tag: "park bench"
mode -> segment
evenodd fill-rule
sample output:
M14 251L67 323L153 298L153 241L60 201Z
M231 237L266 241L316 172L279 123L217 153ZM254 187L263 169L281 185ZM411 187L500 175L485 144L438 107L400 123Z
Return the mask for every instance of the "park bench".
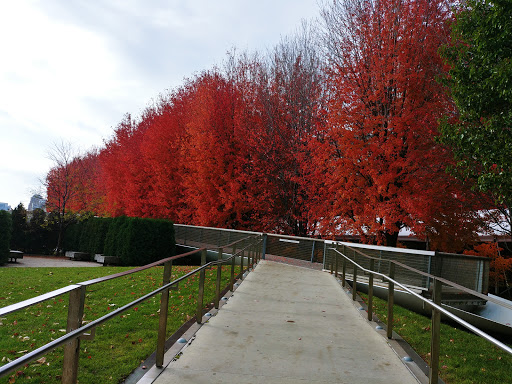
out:
M71 251L66 251L65 254L65 256L71 259L81 261L90 261L91 259L90 253Z
M94 260L98 263L100 263L104 265L119 265L120 263L120 258L116 256L108 256L100 254L96 254L94 257Z
M22 259L24 254L23 252L14 250L10 250L10 253L9 258L11 262L17 262L17 259Z

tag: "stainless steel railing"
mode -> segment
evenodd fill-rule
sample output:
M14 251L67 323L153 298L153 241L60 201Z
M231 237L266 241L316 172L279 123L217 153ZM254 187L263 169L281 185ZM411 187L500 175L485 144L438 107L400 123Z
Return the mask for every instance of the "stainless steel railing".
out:
M387 337L391 340L393 329L393 316L394 296L395 284L404 290L432 308L431 343L431 360L429 378L429 383L438 383L440 346L440 318L442 314L498 347L512 355L512 348L498 340L447 310L441 306L441 292L443 284L449 285L476 295L481 295L479 292L473 291L444 279L431 275L427 276L432 279L433 292L432 295L432 300L427 299L395 279L395 264L404 267L413 272L424 275L425 273L395 261L389 259L388 274L386 274L376 271L374 267L376 258L365 255L363 252L344 245L344 250L349 249L356 252L369 261L370 267L366 268L361 265L335 247L330 248L336 255L333 259L330 266L331 272L338 278L339 262L339 258L342 258L341 262L342 272L341 280L342 286L346 286L346 271L347 262L353 264L352 283L352 298L355 302L357 293L357 282L359 271L369 274L368 285L368 320L372 322L373 312L373 296L374 276L380 276L383 280L388 282L387 315ZM488 300L492 298L482 295Z
M342 242L353 249L362 251L368 255L376 258L376 267L379 272L387 273L388 260L394 260L423 272L441 277L486 295L488 287L489 258L481 257L388 247ZM300 260L304 263L314 263L323 264L324 268L331 263L331 253L327 248L328 240L308 237L289 236L281 234L262 233L228 229L175 224L176 240L178 244L189 245L197 247L207 246L219 246L248 235L261 235L265 238L264 253L270 255ZM401 279L411 285L427 290L431 289L431 280L426 276L415 274L401 268L397 273Z
M0 309L0 316L15 312L41 302L69 292L69 303L66 334L0 367L0 378L5 375L44 355L58 347L64 345L64 354L62 384L73 384L77 383L78 363L78 356L80 339L93 339L95 328L147 300L161 293L160 310L156 354L156 365L161 368L165 351L166 327L167 323L169 291L191 276L200 273L196 317L198 323L202 322L204 307L203 301L205 278L205 270L217 266L217 273L214 304L215 308L219 307L221 289L222 265L231 263L231 270L229 288L233 292L235 279L243 278L245 271L249 271L261 258L262 254L261 250L262 240L261 236L253 235L237 240L222 247L217 247L218 260L206 263L207 248L203 248L168 258L134 269L68 286ZM163 264L164 266L163 283L161 287L101 317L86 324L82 324L85 301L85 293L88 286L142 271ZM192 255L201 253L201 266L196 269L177 279L170 281L173 260ZM223 247L231 247L232 253L230 257L222 259ZM240 273L235 276L235 260L238 256L240 260ZM247 267L244 269L244 259L247 259Z

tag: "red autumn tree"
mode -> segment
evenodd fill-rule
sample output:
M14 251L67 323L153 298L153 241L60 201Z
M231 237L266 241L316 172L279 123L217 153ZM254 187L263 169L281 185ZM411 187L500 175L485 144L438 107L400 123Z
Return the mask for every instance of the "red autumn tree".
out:
M305 174L309 169L304 165L309 158L306 142L314 128L320 122L318 105L322 103L324 86L319 56L316 51L312 33L308 26L304 26L299 35L291 39L284 39L267 58L239 56L234 72L240 100L237 116L237 132L243 144L249 148L243 166L244 192L252 210L252 225L259 230L273 231L297 235L305 235L310 231L311 219L307 214L307 189Z
M491 259L490 266L490 271L489 275L491 282L495 287L495 293L499 294L499 286L504 283L509 289L509 284L507 275L512 269L512 258L504 258L501 254L502 248L499 247L497 243L483 243L473 247L473 251L465 251L463 254L487 257Z
M99 158L99 150L93 149L82 156L78 156L74 158L72 165L79 176L78 180L76 196L69 201L68 208L71 212L82 214L87 213L98 215L104 214L104 203L105 193L102 180L102 170Z
M148 172L152 175L151 179L153 184L147 196L153 208L152 217L168 218L177 222L186 223L186 207L184 199L184 192L182 179L184 171L183 165L187 158L185 144L185 136L191 95L190 86L186 85L167 95L162 95L153 109L151 121L144 135L141 150Z
M325 26L325 42L328 49L330 97L327 126L316 133L313 143L317 167L316 178L317 198L312 206L323 217L323 232L359 234L369 241L395 246L399 230L406 226L418 233L424 233L431 217L444 208L452 206L445 201L460 198L461 185L445 173L446 166L451 160L451 153L435 141L439 118L452 111L453 107L444 90L435 80L445 69L437 51L450 35L445 24L448 14L442 0L349 0L335 2L323 11Z
M149 171L141 151L141 146L145 132L152 120L151 111L147 111L138 123L132 120L130 115L126 116L116 129L114 136L106 145L100 156L100 161L103 173L106 193L106 211L113 216L123 215L145 217L152 217L154 209L152 202L148 198L153 188L152 175Z
M46 189L47 197L46 209L53 214L56 219L58 231L57 243L55 249L56 254L61 253L63 237L66 228L70 221L70 213L72 213L74 208L77 210L82 208L79 202L85 183L91 176L90 169L86 168L84 160L78 154L70 143L62 142L53 146L49 151L48 158L53 162L53 166L47 174L43 183Z
M241 160L244 156L243 148L238 145L239 141L235 132L234 121L237 93L232 83L224 78L217 70L205 72L194 81L191 99L187 109L186 133L183 142L182 156L184 160L181 178L183 191L184 205L182 215L187 216L186 221L199 225L230 227L239 227L246 208L240 188L239 176Z

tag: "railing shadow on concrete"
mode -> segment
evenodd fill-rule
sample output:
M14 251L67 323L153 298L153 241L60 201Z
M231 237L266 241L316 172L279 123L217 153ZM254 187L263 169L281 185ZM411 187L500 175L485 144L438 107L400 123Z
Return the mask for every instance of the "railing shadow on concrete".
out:
M62 379L62 384L76 384L78 376L78 361L81 339L94 340L95 328L147 300L161 293L158 333L156 351L156 367L162 367L164 358L169 296L169 290L177 289L179 283L198 273L199 279L196 319L197 323L201 323L204 310L203 295L204 297L205 271L217 266L214 306L218 310L221 291L222 265L231 264L231 269L229 283L229 290L233 292L235 280L243 279L245 271L250 271L261 258L262 254L262 237L258 235L250 235L236 240L229 244L215 248L218 254L217 260L206 264L206 254L208 249L204 247L123 272L75 284L14 304L0 308L0 316L12 313L69 292L69 301L66 334L0 367L0 378L13 371L59 347L64 345L64 355ZM86 289L92 285L135 273L160 265L164 266L162 286L155 290L95 320L83 325L82 320L84 312ZM170 281L173 260L197 254L201 254L201 266L177 279ZM229 248L231 252L231 257L223 258L223 248ZM235 270L235 260L238 256L240 260L239 274ZM243 267L246 259L247 266Z
M452 313L441 306L441 296L443 284L486 300L494 300L481 293L462 286L445 279L423 272L394 260L387 260L388 265L387 274L382 273L375 270L375 263L383 261L378 258L369 256L359 250L346 245L333 243L333 247L328 249L335 252L335 257L331 258L330 273L338 277L339 269L341 265L341 283L344 288L347 283L347 264L352 264L352 300L356 301L358 278L360 273L368 273L368 320L373 321L373 299L374 277L378 276L388 283L387 312L387 337L391 340L393 331L393 315L395 284L421 301L432 308L431 323L431 349L430 353L431 359L429 377L429 383L438 383L440 346L440 320L442 314L506 352L512 355L512 348ZM397 266L430 279L432 283L432 296L430 300L417 293L408 286L396 280L395 275L395 270ZM366 261L369 267L365 269L361 262L357 262L357 255L361 259ZM352 251L352 258L347 255L348 251Z

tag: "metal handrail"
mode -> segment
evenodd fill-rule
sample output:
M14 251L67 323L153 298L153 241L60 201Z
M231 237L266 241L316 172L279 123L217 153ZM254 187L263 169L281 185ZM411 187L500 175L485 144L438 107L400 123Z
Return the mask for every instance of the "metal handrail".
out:
M456 288L464 292L487 301L489 301L512 310L512 305L503 302L495 298L481 293L451 281L419 270L402 263L395 260L388 259L388 261L403 268L429 278L434 279L434 278L446 285ZM349 246L342 244L347 248L357 253L366 258L371 259L378 261L383 261L381 259L367 255L361 251Z
M114 274L74 284L52 291L46 293L2 308L0 308L0 316L15 312L33 305L56 297L69 292L81 286L87 286L135 273L139 272L164 263L198 253L201 249L174 256L143 266Z
M165 259L159 260L153 263L114 274L81 282L58 289L5 307L0 308L0 316L6 315L50 299L69 292L81 286L88 286L135 273L175 260L199 253L201 250L207 248L199 248L199 249L170 257ZM252 237L248 236L236 241L222 247L231 247L236 244Z
M0 308L0 316L6 315L17 311L22 309L56 297L69 292L78 288L80 285L68 285L68 286L34 297L23 301Z
M204 283L204 271L216 265L221 266L232 260L234 265L234 260L239 254L242 259L245 252L255 246L250 240L256 236L249 236L229 244L223 247L231 247L243 241L248 241L248 245L235 252L228 258L204 263L207 248L202 248L182 254L174 256L134 269L68 286L0 309L0 314L11 313L37 303L60 295L69 292L85 291L87 286L135 273L162 264L166 265L165 274L168 266L172 265L172 261L181 258L194 254L201 253L202 257L202 265L198 268L127 304L99 318L77 328L70 330L64 335L0 367L0 377L44 355L58 347L77 340L91 330L156 295L160 293L164 294L184 280L197 273L201 273L198 303L198 313L195 317L201 317L196 320L199 324L202 320L202 298ZM73 372L67 375L63 374L63 382L76 382L78 364L77 359ZM167 317L167 307L164 311L159 312L161 317ZM252 265L256 262L258 252L254 251ZM220 273L218 273L217 284L220 284ZM262 241L257 237L256 247ZM243 262L240 274L243 278ZM170 267L167 273L170 277ZM70 321L68 313L68 328ZM160 357L163 361L163 351ZM159 327L159 340L161 335ZM162 303L167 299L162 298ZM223 246L216 249L221 250ZM64 371L68 368L64 366ZM159 356L157 356L158 365Z
M394 285L397 285L432 308L431 347L431 362L429 379L429 383L437 383L440 346L440 314L443 314L462 326L495 345L504 351L512 355L512 348L452 313L441 306L441 289L443 281L433 275L434 283L434 289L433 300L429 300L410 289L405 285L394 279L394 266L396 262L392 260L388 260L390 264L390 276L384 274L373 270L365 268L352 259L335 248L329 248L343 257L343 266L342 285L345 286L345 275L346 271L345 264L347 260L354 265L354 272L352 284L352 297L355 301L357 286L357 269L370 274L368 305L368 319L371 320L373 311L372 299L373 291L373 275L379 276L388 281L389 285L388 294L388 314L387 337L392 339L394 292ZM338 258L336 255L336 277L338 273ZM373 261L376 259L369 256L362 254ZM331 263L331 272L334 267Z

